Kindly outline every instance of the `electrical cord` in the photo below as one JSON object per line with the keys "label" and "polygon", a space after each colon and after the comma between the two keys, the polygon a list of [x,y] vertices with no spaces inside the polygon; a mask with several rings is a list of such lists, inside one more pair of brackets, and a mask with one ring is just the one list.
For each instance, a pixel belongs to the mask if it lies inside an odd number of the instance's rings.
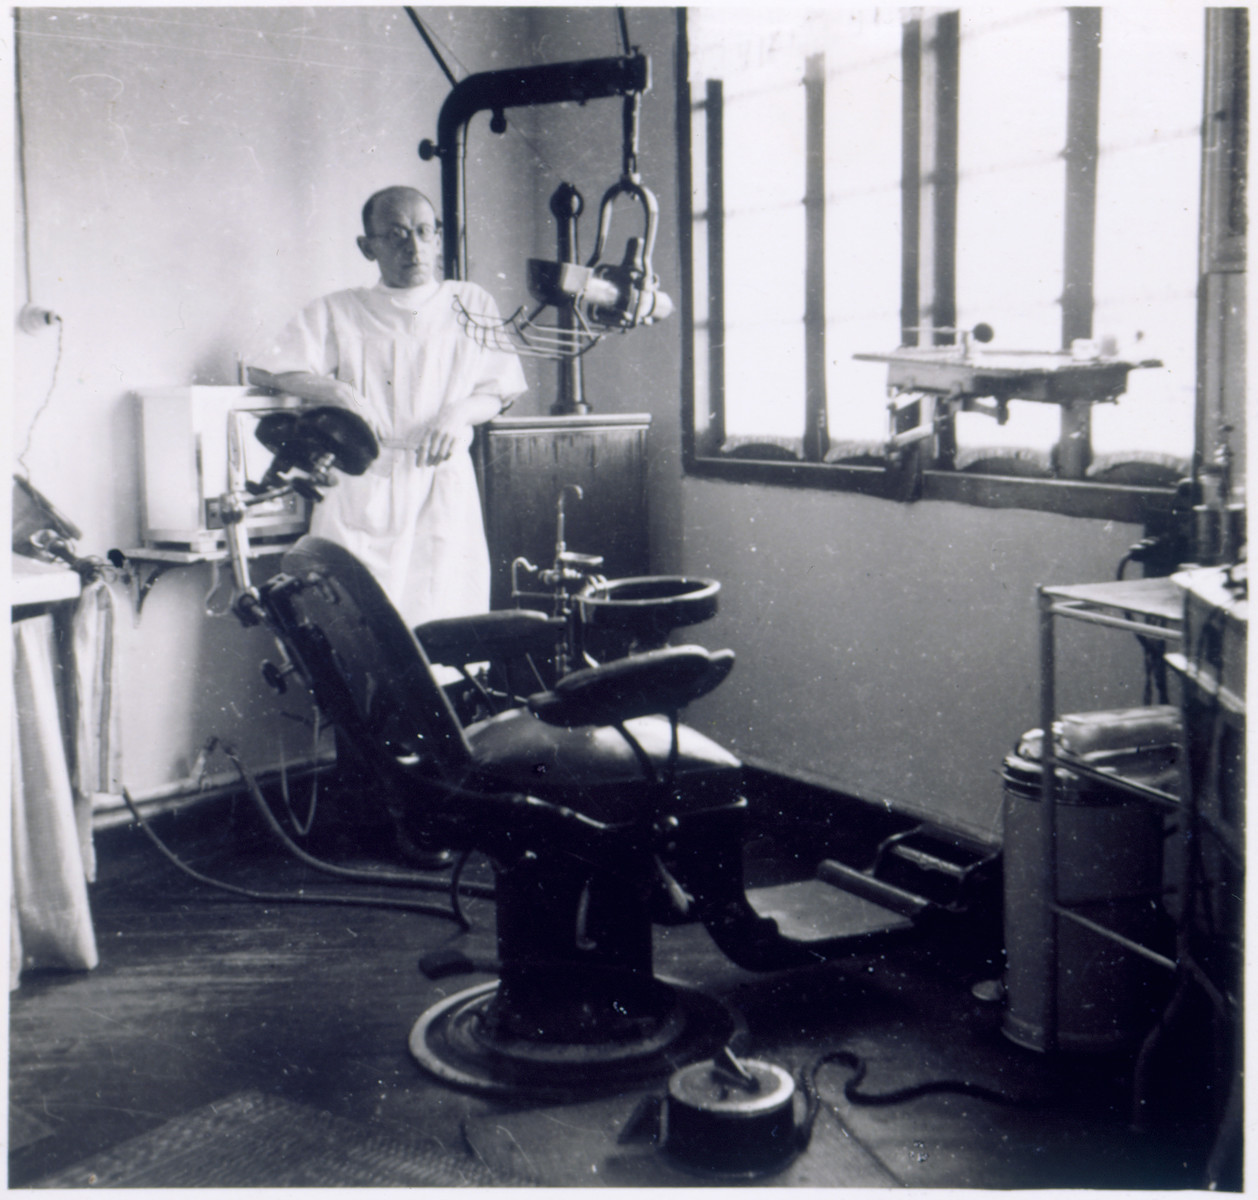
{"label": "electrical cord", "polygon": [[[313,774],[309,803],[305,820],[299,819],[293,807],[289,793],[287,772],[281,762],[281,794],[287,815],[298,835],[302,837],[308,836],[313,826],[318,807],[320,773],[317,769]],[[313,734],[312,741],[312,753],[317,758],[320,729],[320,711],[316,705],[311,726]]]}
{"label": "electrical cord", "polygon": [[417,901],[371,897],[350,894],[336,895],[325,893],[283,893],[258,890],[215,879],[196,870],[184,862],[166,846],[139,811],[125,787],[121,794],[135,821],[164,857],[181,871],[202,884],[251,899],[281,903],[300,903],[389,908],[421,913],[458,921],[455,913],[451,910]]}
{"label": "electrical cord", "polygon": [[36,427],[50,403],[56,386],[58,373],[62,357],[64,324],[58,317],[55,322],[57,329],[57,337],[56,352],[49,385],[44,397],[32,418],[28,427],[23,449],[16,459],[17,464],[21,467],[25,476],[29,481],[30,471],[25,459],[31,448]]}
{"label": "electrical cord", "polygon": [[625,55],[630,55],[634,52],[629,33],[625,8],[622,6],[617,8],[618,27],[622,38]]}
{"label": "electrical cord", "polygon": [[[315,869],[339,878],[388,886],[412,887],[421,890],[453,892],[459,885],[456,877],[452,875],[450,881],[412,872],[349,868],[330,863],[311,854],[295,843],[275,817],[255,778],[232,748],[215,738],[211,741],[231,760],[271,833],[299,860]],[[463,894],[492,900],[495,894],[493,889],[485,885],[462,884]]]}
{"label": "electrical cord", "polygon": [[1002,1105],[1017,1107],[1034,1107],[1046,1105],[1043,1098],[1013,1096],[968,1081],[947,1079],[927,1081],[888,1092],[871,1094],[857,1090],[865,1078],[868,1067],[863,1059],[852,1051],[840,1049],[822,1055],[814,1061],[807,1075],[810,1091],[817,1109],[820,1104],[820,1094],[817,1084],[817,1077],[822,1068],[835,1062],[849,1068],[853,1073],[844,1086],[843,1096],[852,1104],[863,1106],[892,1106],[932,1094],[960,1094]]}

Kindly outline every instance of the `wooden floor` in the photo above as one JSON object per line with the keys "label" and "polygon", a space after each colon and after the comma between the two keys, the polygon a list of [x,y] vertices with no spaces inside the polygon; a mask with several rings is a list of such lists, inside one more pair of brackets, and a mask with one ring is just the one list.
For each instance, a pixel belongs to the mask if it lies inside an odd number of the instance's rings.
{"label": "wooden floor", "polygon": [[[627,1095],[581,1107],[579,1122],[453,1090],[422,1072],[408,1053],[407,1036],[417,1016],[436,999],[488,976],[429,981],[416,969],[419,956],[445,946],[488,959],[494,952],[494,907],[488,899],[465,900],[471,932],[435,916],[373,908],[278,903],[222,894],[179,874],[132,828],[99,836],[101,877],[91,894],[102,965],[90,974],[29,973],[11,999],[9,1185],[22,1188],[215,1101],[254,1091],[398,1134],[417,1135],[455,1156],[475,1153],[493,1167],[494,1139],[510,1141],[514,1166],[544,1185],[661,1183],[651,1150],[634,1157],[609,1152],[606,1131],[627,1116],[641,1096]],[[657,929],[657,972],[717,996],[743,1015],[752,1053],[798,1071],[829,1050],[848,1048],[867,1062],[866,1092],[885,1092],[932,1080],[967,1080],[1031,1102],[1020,1108],[951,1092],[884,1105],[854,1104],[844,1097],[845,1070],[828,1066],[818,1077],[823,1104],[813,1144],[790,1181],[834,1187],[876,1183],[917,1187],[1179,1189],[1200,1186],[1209,1139],[1181,1109],[1199,1109],[1192,1046],[1170,1047],[1144,1133],[1130,1129],[1130,1056],[1048,1058],[1015,1046],[1000,1034],[1001,1005],[976,998],[972,986],[999,974],[999,949],[978,938],[908,945],[878,958],[852,958],[791,973],[755,975],[727,962],[697,925]],[[326,891],[340,887],[257,840],[252,822],[222,802],[164,820],[162,832],[188,862],[203,873],[272,891]],[[777,870],[771,843],[760,842],[762,872]]]}

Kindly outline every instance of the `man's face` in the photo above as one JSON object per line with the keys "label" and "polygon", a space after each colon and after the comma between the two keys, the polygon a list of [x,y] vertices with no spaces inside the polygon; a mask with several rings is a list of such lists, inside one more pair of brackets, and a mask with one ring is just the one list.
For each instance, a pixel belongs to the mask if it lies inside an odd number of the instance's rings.
{"label": "man's face", "polygon": [[371,217],[371,228],[357,240],[364,257],[378,264],[383,282],[390,287],[409,288],[425,284],[434,278],[441,245],[438,221],[430,204],[418,194],[401,193],[383,198],[375,204]]}

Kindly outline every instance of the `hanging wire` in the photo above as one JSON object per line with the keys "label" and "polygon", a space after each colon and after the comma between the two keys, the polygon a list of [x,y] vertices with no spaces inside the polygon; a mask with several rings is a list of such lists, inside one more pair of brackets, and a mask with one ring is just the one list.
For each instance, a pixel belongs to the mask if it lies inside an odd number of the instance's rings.
{"label": "hanging wire", "polygon": [[410,19],[452,87],[458,82],[439,52],[433,40],[412,6],[406,6],[405,10]]}
{"label": "hanging wire", "polygon": [[[256,779],[236,752],[229,745],[216,741],[216,745],[232,762],[269,829],[296,858],[315,869],[337,877],[386,886],[413,887],[421,890],[448,891],[457,885],[457,881],[447,882],[415,872],[341,867],[312,855],[293,842],[276,819]],[[496,895],[492,888],[472,883],[462,885],[466,894],[491,899]]]}
{"label": "hanging wire", "polygon": [[55,322],[57,329],[57,337],[56,352],[50,381],[46,394],[29,423],[23,448],[16,461],[21,468],[25,477],[29,480],[30,470],[25,460],[31,448],[36,427],[51,400],[56,386],[59,368],[62,359],[63,337],[63,322],[58,317]]}
{"label": "hanging wire", "polygon": [[[283,758],[283,744],[281,739],[281,767],[280,776],[281,794],[286,812],[292,824],[299,836],[304,837],[308,836],[313,826],[318,806],[320,772],[316,770],[313,775],[310,797],[306,816],[304,820],[298,817],[292,805],[288,783],[286,764]],[[311,725],[313,733],[312,746],[312,753],[317,757],[320,734],[320,725],[321,711],[315,706]]]}

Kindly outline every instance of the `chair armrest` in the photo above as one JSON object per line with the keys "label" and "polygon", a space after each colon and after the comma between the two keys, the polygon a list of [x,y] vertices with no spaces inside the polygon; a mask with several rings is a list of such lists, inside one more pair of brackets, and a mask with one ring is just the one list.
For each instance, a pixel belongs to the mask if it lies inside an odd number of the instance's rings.
{"label": "chair armrest", "polygon": [[674,712],[718,686],[732,670],[735,657],[732,650],[710,652],[699,646],[678,646],[655,650],[570,673],[559,681],[553,690],[529,697],[528,708],[548,723],[566,726],[615,724],[640,716]]}

